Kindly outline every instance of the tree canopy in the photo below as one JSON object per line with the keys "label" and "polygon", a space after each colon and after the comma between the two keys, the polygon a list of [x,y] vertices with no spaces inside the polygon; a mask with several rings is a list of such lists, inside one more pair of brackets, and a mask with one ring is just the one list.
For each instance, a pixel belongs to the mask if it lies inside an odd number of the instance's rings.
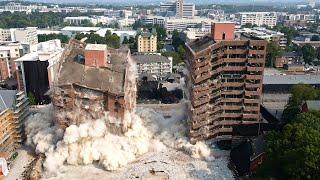
{"label": "tree canopy", "polygon": [[281,48],[277,43],[273,42],[269,42],[267,46],[266,65],[266,66],[271,67],[273,66],[273,63],[275,59],[276,58],[280,56],[282,56],[283,52]]}
{"label": "tree canopy", "polygon": [[92,32],[88,34],[82,34],[84,33],[78,34],[74,37],[79,40],[83,39],[84,38],[88,38],[84,41],[87,43],[100,44],[106,44],[110,47],[115,48],[119,48],[120,46],[120,37],[115,34],[116,33],[112,34],[111,35],[111,31],[108,30],[105,35],[105,37],[101,37],[101,36]]}
{"label": "tree canopy", "polygon": [[290,26],[285,26],[281,24],[277,24],[277,25],[273,27],[273,30],[279,31],[285,34],[287,38],[287,45],[291,45],[293,38],[298,35],[298,32],[294,27]]}
{"label": "tree canopy", "polygon": [[[58,13],[50,12],[42,13],[38,12],[34,12],[30,14],[27,14],[23,12],[13,12],[15,13],[7,12],[2,12],[4,13],[0,13],[0,28],[21,28],[28,27],[32,26],[40,28],[45,28],[57,26],[63,26],[70,25],[65,23],[64,23],[63,19],[66,17],[70,16],[74,17],[78,16],[99,15],[101,15],[101,13],[92,13],[94,12],[86,13],[74,12],[63,14],[65,13]],[[91,22],[87,21],[85,21],[83,25],[88,26],[93,26]]]}
{"label": "tree canopy", "polygon": [[313,111],[297,115],[293,121],[285,126],[281,132],[272,132],[267,135],[267,160],[262,165],[258,172],[258,177],[265,179],[317,179],[320,175],[320,111]]}
{"label": "tree canopy", "polygon": [[55,39],[60,39],[62,43],[67,43],[69,39],[70,38],[66,35],[64,35],[60,33],[61,34],[42,34],[38,35],[38,41],[41,42],[42,42]]}
{"label": "tree canopy", "polygon": [[304,45],[301,49],[303,57],[305,63],[311,63],[316,57],[316,50],[309,44],[305,44],[307,45]]}
{"label": "tree canopy", "polygon": [[299,85],[294,85],[291,90],[291,95],[289,99],[289,101],[283,113],[283,117],[281,118],[287,122],[289,122],[296,117],[296,116],[299,112],[300,105],[301,105],[303,101],[310,100],[320,99],[320,90],[318,89],[313,88],[311,85],[303,84],[297,84]]}

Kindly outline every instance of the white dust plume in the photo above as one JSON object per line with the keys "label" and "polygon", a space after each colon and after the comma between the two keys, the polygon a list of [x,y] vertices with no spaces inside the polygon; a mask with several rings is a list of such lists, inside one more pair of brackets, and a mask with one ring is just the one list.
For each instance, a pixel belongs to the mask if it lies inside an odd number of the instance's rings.
{"label": "white dust plume", "polygon": [[63,135],[62,130],[53,125],[52,116],[52,107],[50,106],[31,116],[26,123],[26,131],[28,134],[28,144],[34,146],[37,153],[43,153],[47,156],[44,165],[45,169],[50,173],[58,171],[66,163],[72,165],[86,165],[96,162],[103,166],[107,170],[116,170],[135,160],[139,156],[145,153],[153,151],[164,151],[168,148],[172,148],[185,151],[193,157],[198,158],[208,158],[210,154],[210,148],[204,143],[200,142],[195,145],[189,144],[186,134],[186,129],[183,110],[176,112],[176,116],[168,120],[163,118],[163,116],[150,109],[137,109],[137,113],[131,113],[125,117],[130,119],[132,125],[124,135],[116,135],[109,132],[106,123],[108,123],[110,118],[107,113],[104,118],[96,120],[88,120],[88,122],[78,126],[74,125],[67,127]]}

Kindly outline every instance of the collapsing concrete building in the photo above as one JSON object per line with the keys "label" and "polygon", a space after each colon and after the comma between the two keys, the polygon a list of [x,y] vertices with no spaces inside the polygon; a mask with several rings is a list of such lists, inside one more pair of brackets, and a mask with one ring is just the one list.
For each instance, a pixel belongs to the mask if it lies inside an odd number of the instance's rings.
{"label": "collapsing concrete building", "polygon": [[131,59],[130,52],[127,48],[113,49],[101,44],[86,44],[75,40],[71,40],[65,49],[63,54],[59,72],[58,80],[54,83],[53,96],[53,104],[55,109],[56,119],[59,125],[64,128],[74,124],[78,125],[92,119],[99,119],[107,116],[112,117],[109,123],[110,129],[119,132],[125,132],[130,125],[130,120],[125,116],[134,110],[136,97],[135,70],[135,65]]}
{"label": "collapsing concrete building", "polygon": [[260,112],[260,108],[262,88],[263,74],[265,63],[266,48],[267,42],[257,38],[253,38],[249,35],[243,34],[236,40],[234,36],[234,23],[216,23],[212,25],[212,35],[201,38],[187,44],[187,58],[186,62],[190,75],[188,82],[188,87],[190,91],[191,109],[189,116],[190,118],[190,139],[193,143],[199,140],[214,138],[217,139],[226,139],[231,138],[232,130],[232,126],[240,124],[249,124],[256,123],[261,121]]}

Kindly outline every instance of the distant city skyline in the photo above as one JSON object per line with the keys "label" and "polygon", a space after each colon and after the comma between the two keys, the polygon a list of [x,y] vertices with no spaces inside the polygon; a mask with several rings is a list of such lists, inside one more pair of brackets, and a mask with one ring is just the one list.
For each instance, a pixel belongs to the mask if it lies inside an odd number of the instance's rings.
{"label": "distant city skyline", "polygon": [[[162,2],[175,1],[173,0],[129,0],[131,1],[123,0],[84,0],[79,2],[78,0],[55,0],[54,3],[63,4],[102,4],[111,5],[115,4],[119,5],[121,4],[125,4],[136,5],[134,4],[143,5],[154,5],[159,4]],[[250,4],[254,3],[259,4],[264,4],[268,5],[273,4],[278,4],[291,3],[298,4],[296,3],[303,4],[308,4],[310,0],[284,0],[280,2],[278,1],[280,0],[214,0],[216,1],[208,0],[200,0],[202,1],[196,0],[184,0],[185,2],[199,4]],[[51,0],[22,0],[25,1],[34,2],[53,3]],[[320,2],[320,0],[316,0],[316,4]],[[8,1],[6,0],[0,0],[1,1]]]}

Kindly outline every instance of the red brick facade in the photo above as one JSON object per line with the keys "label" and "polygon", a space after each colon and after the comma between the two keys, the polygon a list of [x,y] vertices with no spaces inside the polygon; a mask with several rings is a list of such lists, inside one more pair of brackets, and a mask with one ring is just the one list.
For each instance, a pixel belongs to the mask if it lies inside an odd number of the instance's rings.
{"label": "red brick facade", "polygon": [[233,23],[213,23],[211,27],[211,30],[212,36],[215,41],[218,40],[233,40],[234,38],[234,34],[235,24]]}
{"label": "red brick facade", "polygon": [[106,51],[92,50],[86,50],[84,51],[85,61],[85,65],[87,66],[98,67],[102,67],[106,65]]}

